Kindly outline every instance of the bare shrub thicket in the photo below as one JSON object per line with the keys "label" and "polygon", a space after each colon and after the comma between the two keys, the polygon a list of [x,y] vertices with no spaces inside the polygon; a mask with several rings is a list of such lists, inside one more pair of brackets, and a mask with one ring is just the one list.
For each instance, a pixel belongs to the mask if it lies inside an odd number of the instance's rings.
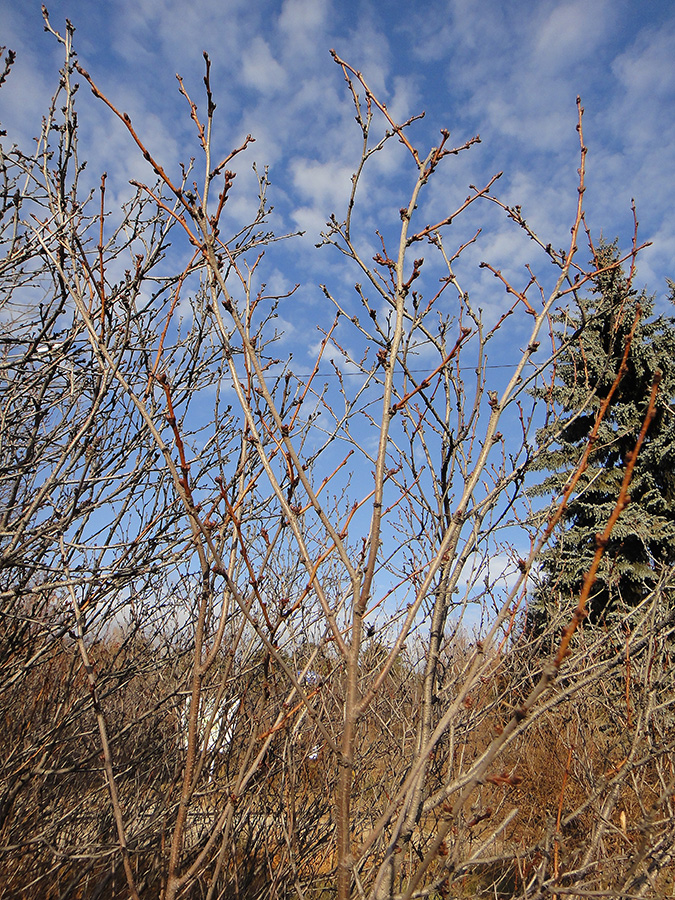
{"label": "bare shrub thicket", "polygon": [[[250,142],[223,154],[210,141],[214,106],[207,58],[205,118],[181,85],[196,132],[195,162],[178,172],[165,170],[160,154],[75,59],[70,25],[61,36],[66,64],[35,150],[2,150],[1,534],[0,896],[9,897],[279,897],[648,896],[665,891],[673,845],[673,699],[670,651],[674,624],[667,579],[614,630],[581,629],[587,597],[572,598],[565,619],[532,637],[521,622],[528,580],[557,514],[541,527],[507,588],[488,567],[500,528],[515,518],[539,423],[555,421],[541,388],[556,372],[545,350],[550,314],[591,287],[598,269],[580,263],[585,163],[581,107],[578,206],[568,248],[558,251],[493,194],[496,177],[430,224],[420,217],[439,170],[474,143],[453,147],[445,130],[435,148],[419,151],[413,121],[398,124],[356,71],[334,54],[364,140],[345,217],[330,217],[320,253],[341,255],[357,285],[347,296],[325,285],[317,315],[323,336],[313,370],[300,378],[280,351],[275,318],[294,298],[266,293],[263,250],[271,244],[266,175],[260,173],[258,214],[235,235],[221,232],[234,179],[228,167]],[[510,306],[489,326],[457,276],[472,233],[452,243],[467,209],[483,202],[529,237],[543,280],[530,271],[518,286],[488,264]],[[84,186],[75,108],[76,82],[88,86],[129,131],[130,151],[142,154],[155,172],[122,207],[109,209],[105,175],[91,196]],[[371,159],[388,141],[400,145],[415,183],[392,222],[382,222],[375,257],[361,219],[368,200],[359,189]],[[486,367],[488,347],[511,329],[512,367],[507,377]],[[490,611],[478,641],[460,623],[471,601]],[[334,379],[324,387],[327,359],[344,360]],[[619,516],[629,491],[627,482],[616,502]]]}

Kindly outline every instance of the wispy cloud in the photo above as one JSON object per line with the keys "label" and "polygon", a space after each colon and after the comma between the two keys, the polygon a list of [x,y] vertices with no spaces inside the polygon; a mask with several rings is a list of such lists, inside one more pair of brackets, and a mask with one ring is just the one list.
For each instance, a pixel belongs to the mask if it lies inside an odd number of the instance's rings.
{"label": "wispy cloud", "polygon": [[[281,228],[305,228],[315,236],[331,212],[342,214],[359,154],[360,136],[342,74],[327,54],[331,46],[363,72],[369,84],[399,121],[425,108],[427,117],[411,132],[422,153],[439,140],[439,127],[449,127],[456,145],[480,131],[483,144],[443,167],[421,202],[419,218],[439,219],[466,197],[469,183],[483,183],[498,170],[506,172],[497,187],[506,201],[518,204],[547,239],[565,244],[576,198],[577,143],[575,97],[580,94],[586,107],[586,140],[589,147],[587,195],[590,224],[627,244],[631,231],[630,197],[636,198],[644,236],[672,242],[675,220],[668,183],[675,166],[675,144],[671,111],[675,97],[675,71],[670,60],[675,39],[675,14],[662,4],[634,6],[625,0],[548,0],[525,8],[512,0],[445,0],[429,10],[397,0],[385,6],[365,0],[337,4],[336,0],[286,0],[282,3],[206,0],[192,5],[170,0],[91,5],[81,0],[54,0],[50,10],[57,28],[67,15],[76,25],[76,44],[83,62],[119,107],[129,112],[142,137],[174,173],[194,155],[199,166],[199,149],[185,101],[177,92],[176,71],[204,114],[202,50],[209,52],[217,111],[214,135],[217,151],[225,153],[250,133],[257,138],[249,153],[233,162],[239,172],[228,214],[234,227],[251,214],[256,184],[250,163],[270,164],[271,196]],[[3,118],[11,135],[23,141],[39,131],[39,118],[54,80],[60,48],[43,32],[38,0],[5,5],[0,12],[3,41],[19,50],[17,69],[3,93]],[[413,174],[404,149],[394,141],[367,166],[354,225],[370,250],[375,228],[394,229]],[[125,181],[147,173],[120,124],[81,91],[83,133],[93,175],[107,169],[111,196],[123,197]],[[494,253],[494,264],[518,273],[532,248],[515,236],[497,209],[484,205],[450,230],[459,244],[480,224],[485,228],[483,241],[467,253],[467,264]],[[303,276],[318,279],[334,265],[327,254],[314,255],[310,239],[289,252],[289,261],[301,261]],[[646,255],[642,271],[660,289],[672,263],[661,245]],[[485,305],[503,303],[483,274],[472,276],[485,293]],[[374,127],[382,133],[387,124],[376,116]]]}
{"label": "wispy cloud", "polygon": [[258,91],[273,95],[284,89],[287,79],[285,70],[273,56],[268,43],[261,36],[256,36],[253,40],[244,59],[241,71],[243,83],[254,87]]}

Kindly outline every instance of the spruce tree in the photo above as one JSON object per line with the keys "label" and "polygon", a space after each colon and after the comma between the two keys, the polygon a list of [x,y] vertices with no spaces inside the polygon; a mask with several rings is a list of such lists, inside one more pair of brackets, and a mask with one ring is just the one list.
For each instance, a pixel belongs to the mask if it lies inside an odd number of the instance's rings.
{"label": "spruce tree", "polygon": [[[650,592],[664,567],[675,562],[675,410],[671,404],[675,395],[675,318],[663,315],[654,316],[654,299],[632,289],[620,265],[597,275],[590,297],[579,301],[576,309],[558,317],[556,340],[560,350],[551,401],[560,418],[540,430],[537,441],[545,448],[535,467],[550,472],[539,485],[531,489],[531,494],[559,497],[585,449],[599,410],[616,379],[628,337],[638,314],[625,371],[603,420],[586,469],[564,513],[558,529],[542,559],[539,584],[531,605],[531,623],[543,625],[555,608],[569,609],[575,604],[595,551],[597,534],[601,534],[615,506],[624,474],[627,454],[633,450],[644,419],[655,371],[660,368],[662,375],[655,416],[637,460],[629,490],[630,501],[619,518],[603,558],[589,603],[589,621],[594,624],[636,605]],[[618,260],[617,244],[601,246],[598,256],[599,268]],[[675,302],[675,285],[671,284],[671,302]],[[562,423],[562,433],[553,438]]]}

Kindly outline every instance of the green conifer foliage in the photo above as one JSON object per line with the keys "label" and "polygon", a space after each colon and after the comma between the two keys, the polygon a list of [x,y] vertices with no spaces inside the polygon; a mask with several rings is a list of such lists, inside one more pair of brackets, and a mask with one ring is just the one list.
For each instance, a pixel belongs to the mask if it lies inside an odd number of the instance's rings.
{"label": "green conifer foliage", "polygon": [[[637,461],[629,489],[630,501],[620,516],[602,561],[589,605],[590,622],[596,622],[636,605],[651,590],[663,568],[675,560],[675,317],[653,315],[654,299],[633,291],[620,265],[598,275],[590,297],[580,301],[576,309],[558,317],[556,338],[560,352],[551,402],[562,417],[563,433],[554,439],[561,421],[543,427],[538,434],[539,445],[546,448],[535,467],[550,473],[530,492],[559,498],[585,449],[598,412],[616,378],[629,334],[638,314],[639,320],[631,342],[628,365],[603,421],[585,471],[543,559],[532,609],[534,621],[547,619],[554,608],[568,609],[576,603],[584,576],[591,563],[596,545],[595,536],[603,531],[615,505],[623,478],[627,454],[633,450],[645,416],[655,370],[662,372],[657,411]],[[616,244],[600,247],[599,265],[605,267],[618,259]],[[675,285],[671,284],[671,302],[675,302]]]}

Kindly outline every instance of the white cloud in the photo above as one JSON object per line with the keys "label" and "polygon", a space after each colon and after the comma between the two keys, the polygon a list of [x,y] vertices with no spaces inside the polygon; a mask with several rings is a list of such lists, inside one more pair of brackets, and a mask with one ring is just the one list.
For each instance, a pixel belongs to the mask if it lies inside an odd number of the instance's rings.
{"label": "white cloud", "polygon": [[650,105],[664,97],[672,94],[675,87],[675,69],[672,63],[673,42],[675,38],[675,29],[672,25],[658,31],[649,29],[637,36],[635,42],[615,59],[612,68],[618,79],[630,98],[635,100],[648,98]]}
{"label": "white cloud", "polygon": [[290,170],[294,186],[301,197],[310,200],[313,209],[322,210],[325,219],[332,211],[339,215],[346,206],[351,189],[351,177],[353,173],[353,167],[344,165],[336,161],[321,162],[316,160],[299,157],[291,161]]}
{"label": "white cloud", "polygon": [[296,40],[302,35],[307,38],[322,27],[326,20],[330,5],[324,0],[284,0],[278,22],[279,27],[282,33]]}
{"label": "white cloud", "polygon": [[319,235],[326,225],[327,216],[323,215],[321,210],[315,207],[305,206],[296,206],[292,212],[292,220],[297,229],[307,234],[314,240],[318,240]]}
{"label": "white cloud", "polygon": [[284,89],[287,80],[285,71],[273,56],[267,42],[258,36],[252,42],[243,55],[242,76],[244,83],[253,87],[262,92],[275,93]]}
{"label": "white cloud", "polygon": [[549,4],[550,12],[537,28],[534,38],[534,57],[549,71],[565,68],[586,58],[607,36],[610,16],[612,12],[611,5],[605,0],[573,0],[573,2]]}
{"label": "white cloud", "polygon": [[[224,154],[251,132],[259,140],[231,166],[240,172],[225,217],[228,227],[248,219],[255,200],[250,162],[271,163],[271,199],[283,221],[318,233],[331,211],[342,217],[360,152],[360,135],[342,75],[327,54],[331,46],[358,68],[398,121],[426,107],[427,118],[413,127],[414,142],[422,154],[439,141],[439,127],[449,127],[456,145],[479,130],[485,143],[459,158],[446,159],[421,199],[417,224],[439,220],[464,200],[470,182],[481,184],[500,167],[507,173],[495,189],[510,203],[519,203],[545,239],[563,244],[568,237],[578,158],[574,97],[580,92],[587,108],[589,220],[609,237],[630,232],[629,198],[635,194],[644,235],[667,240],[675,228],[666,180],[675,165],[675,128],[669,115],[675,79],[670,57],[675,37],[672,15],[651,5],[638,12],[605,0],[545,0],[526,9],[511,0],[443,0],[431,14],[410,4],[336,3],[325,0],[286,0],[282,3],[206,0],[187,6],[177,0],[124,1],[92,6],[82,0],[54,0],[54,23],[68,15],[76,26],[76,45],[86,66],[119,107],[129,112],[141,135],[176,175],[179,162],[201,154],[186,105],[178,93],[173,74],[179,70],[204,115],[202,49],[211,53],[213,86],[217,109],[214,130],[215,155]],[[3,87],[3,116],[21,138],[36,133],[45,98],[53,85],[60,49],[43,31],[38,2],[6,5],[0,13],[3,42],[15,41],[25,63],[17,63],[18,87]],[[355,211],[355,232],[369,240],[378,226],[390,241],[415,174],[404,149],[394,140],[368,164]],[[146,177],[147,170],[120,125],[82,88],[78,100],[83,128],[82,154],[90,158],[92,175],[106,167],[110,202],[125,195],[127,177]],[[493,251],[505,259],[490,260],[517,273],[524,258],[537,255],[513,246],[500,211],[483,203],[449,228],[454,246],[471,237],[473,226],[486,225],[482,245],[469,251],[462,269]],[[310,238],[292,256],[304,276],[323,280],[326,270],[341,284],[355,280],[324,255],[315,256]],[[652,251],[644,271],[662,282],[668,252]],[[387,123],[376,112],[372,134],[381,134]]]}
{"label": "white cloud", "polygon": [[391,99],[387,94],[387,79],[391,70],[392,54],[391,45],[380,22],[360,7],[358,13],[353,22],[353,26],[349,35],[342,38],[335,48],[339,56],[355,68],[363,73],[370,89],[386,102]]}
{"label": "white cloud", "polygon": [[243,0],[227,0],[226,6],[217,0],[203,0],[197,3],[186,4],[179,0],[145,0],[141,3],[130,0],[123,0],[120,4],[113,5],[112,9],[117,12],[117,28],[111,32],[116,50],[132,63],[137,62],[136,54],[146,53],[173,66],[174,71],[181,70],[185,61],[190,60],[199,65],[202,51],[207,50],[215,59],[219,56],[230,57],[238,52],[243,45],[242,34],[255,7]]}

